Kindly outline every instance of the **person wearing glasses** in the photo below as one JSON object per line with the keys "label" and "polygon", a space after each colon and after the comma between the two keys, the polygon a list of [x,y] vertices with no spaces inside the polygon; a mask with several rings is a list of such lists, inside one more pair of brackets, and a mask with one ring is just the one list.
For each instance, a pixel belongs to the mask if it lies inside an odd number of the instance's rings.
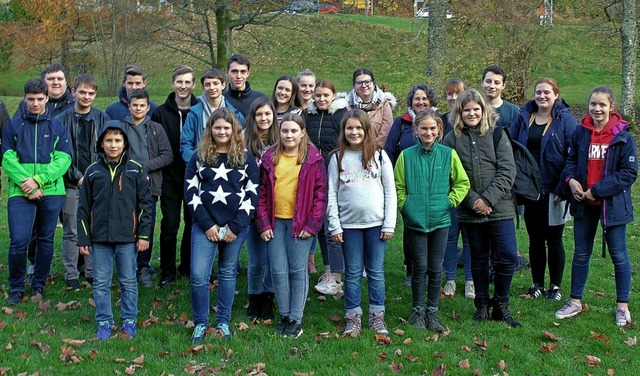
{"label": "person wearing glasses", "polygon": [[393,94],[383,91],[376,83],[373,72],[367,68],[357,68],[353,74],[353,89],[347,94],[347,98],[349,109],[361,109],[366,112],[370,120],[378,146],[383,149],[393,122],[393,109],[398,101]]}

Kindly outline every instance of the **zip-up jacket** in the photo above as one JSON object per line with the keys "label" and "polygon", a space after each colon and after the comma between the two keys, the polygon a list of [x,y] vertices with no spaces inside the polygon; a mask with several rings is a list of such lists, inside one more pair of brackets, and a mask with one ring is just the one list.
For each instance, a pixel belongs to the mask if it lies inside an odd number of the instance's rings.
{"label": "zip-up jacket", "polygon": [[331,104],[327,110],[319,110],[314,102],[310,103],[307,109],[306,122],[306,130],[310,140],[320,151],[325,162],[325,168],[329,164],[329,154],[336,148],[340,132],[340,123],[342,119],[347,112],[348,103],[345,98],[336,98]]}
{"label": "zip-up jacket", "polygon": [[470,184],[469,179],[455,150],[436,142],[431,149],[426,149],[419,143],[402,151],[399,156],[396,164],[394,173],[398,200],[398,207],[403,216],[404,224],[407,228],[424,233],[431,232],[440,228],[445,228],[451,226],[450,208],[458,206],[462,201],[469,190]]}
{"label": "zip-up jacket", "polygon": [[[543,188],[547,193],[551,192],[564,198],[568,197],[570,192],[566,190],[567,186],[560,178],[560,177],[565,166],[572,137],[577,125],[577,121],[570,112],[569,106],[561,100],[556,100],[551,111],[551,123],[542,138],[539,165]],[[510,131],[512,138],[523,145],[527,145],[532,115],[538,111],[538,107],[533,100],[528,102],[521,108],[518,116],[511,126]]]}
{"label": "zip-up jacket", "polygon": [[[118,120],[123,121],[126,117],[130,116],[129,103],[127,96],[126,90],[123,85],[119,90],[118,94],[119,100],[111,104],[106,108],[105,112],[109,115],[112,120]],[[149,99],[149,104],[150,108],[149,113],[153,113],[158,106],[157,104],[150,100]]]}
{"label": "zip-up jacket", "polygon": [[384,148],[394,166],[400,153],[400,152],[414,145],[419,141],[413,130],[413,121],[409,113],[405,113],[404,115],[396,118],[393,123],[389,132]]}
{"label": "zip-up jacket", "polygon": [[[613,128],[613,138],[606,151],[600,181],[590,188],[594,198],[602,201],[601,210],[601,220],[603,227],[622,225],[632,222],[634,218],[631,196],[631,186],[637,178],[637,150],[635,140],[629,131],[630,125],[619,117],[619,121]],[[582,186],[586,188],[587,176],[587,167],[592,130],[584,126],[586,117],[574,133],[567,163],[563,173],[563,179],[566,183],[572,178],[577,180]],[[586,203],[576,201],[572,195],[570,201],[570,211],[571,215],[578,218],[582,217]],[[611,116],[620,116],[616,113]]]}
{"label": "zip-up jacket", "polygon": [[[66,128],[68,133],[69,139],[71,157],[72,161],[70,167],[64,175],[64,184],[66,188],[76,188],[79,181],[84,175],[85,169],[79,166],[79,160],[77,154],[80,149],[78,145],[80,141],[78,123],[76,118],[75,109],[71,108],[56,117]],[[98,132],[105,123],[110,120],[109,116],[104,112],[91,106],[90,112],[86,116],[86,121],[91,124],[91,138],[89,142],[90,148],[90,154],[89,161],[94,162],[98,159],[97,144]]]}
{"label": "zip-up jacket", "polygon": [[[142,126],[146,124],[146,134],[149,157],[147,161],[141,162],[145,171],[149,177],[150,188],[152,196],[158,196],[161,194],[162,182],[162,169],[171,164],[173,160],[173,156],[168,138],[163,128],[160,124],[150,120],[149,116],[146,116],[144,121],[137,126]],[[132,127],[136,127],[132,122],[131,118],[127,117],[124,121],[127,126]]]}
{"label": "zip-up jacket", "polygon": [[[296,238],[301,231],[305,230],[313,235],[317,235],[325,220],[328,198],[327,174],[322,156],[316,147],[309,144],[307,158],[300,169],[292,222],[292,236]],[[271,158],[277,147],[273,147],[264,154],[260,168],[260,175],[261,179],[259,203],[255,223],[259,233],[269,230],[274,228],[275,218],[275,167]]]}
{"label": "zip-up jacket", "polygon": [[27,112],[13,118],[3,131],[2,152],[2,167],[8,177],[9,183],[8,191],[9,197],[28,196],[20,188],[23,179],[31,177],[36,181],[45,195],[66,195],[65,189],[62,177],[69,167],[71,162],[68,134],[66,129],[57,119],[52,118],[48,110],[44,114],[36,115]]}
{"label": "zip-up jacket", "polygon": [[126,129],[120,121],[111,121],[104,126],[98,138],[99,143],[107,129],[118,128],[123,132],[127,146],[115,166],[107,160],[100,145],[96,148],[100,151],[100,158],[88,167],[80,193],[78,212],[78,235],[77,246],[89,246],[95,243],[131,243],[141,239],[149,239],[151,228],[151,216],[152,202],[149,190],[149,180],[140,163],[130,159],[127,152],[128,146]]}
{"label": "zip-up jacket", "polygon": [[[173,160],[171,164],[162,169],[163,185],[167,185],[176,187],[177,191],[181,192],[184,179],[185,168],[186,166],[180,153],[180,141],[182,132],[186,121],[187,115],[183,115],[183,112],[179,109],[175,99],[175,92],[171,92],[168,96],[165,102],[156,109],[151,116],[151,120],[162,125],[170,144],[173,155]],[[198,102],[197,98],[191,94],[190,103],[191,107],[195,106]]]}
{"label": "zip-up jacket", "polygon": [[250,83],[246,80],[244,90],[240,91],[235,89],[228,85],[226,91],[224,91],[223,95],[233,107],[235,107],[245,118],[250,110],[250,106],[257,97],[267,96],[263,93],[252,89]]}
{"label": "zip-up jacket", "polygon": [[[56,100],[53,100],[49,98],[46,104],[47,112],[51,114],[52,117],[56,117],[69,109],[74,107],[75,102],[75,98],[72,94],[70,88],[67,88],[64,95]],[[27,110],[26,104],[23,99],[19,104],[14,116],[21,116],[29,111]]]}

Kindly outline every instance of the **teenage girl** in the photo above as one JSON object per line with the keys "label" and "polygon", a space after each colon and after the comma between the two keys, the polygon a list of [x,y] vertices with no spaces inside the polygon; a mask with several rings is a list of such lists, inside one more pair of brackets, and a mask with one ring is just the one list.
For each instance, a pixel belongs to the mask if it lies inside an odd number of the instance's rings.
{"label": "teenage girl", "polygon": [[349,336],[357,336],[361,329],[361,319],[363,312],[360,305],[362,277],[366,269],[369,297],[369,327],[379,334],[388,335],[384,318],[385,314],[385,286],[384,263],[387,240],[393,237],[396,220],[397,203],[392,164],[384,151],[378,148],[368,116],[363,110],[349,110],[341,122],[341,132],[338,143],[338,151],[332,155],[328,168],[329,184],[327,217],[329,234],[335,242],[342,244],[345,263],[345,290],[346,326],[342,335]]}
{"label": "teenage girl", "polygon": [[[246,242],[248,253],[247,285],[249,297],[249,304],[247,308],[247,315],[251,321],[258,318],[264,320],[274,319],[273,305],[274,295],[267,253],[267,243],[262,240],[255,226],[255,221],[252,219]],[[247,150],[254,158],[259,166],[264,153],[278,141],[278,127],[274,125],[276,111],[272,101],[267,97],[262,96],[255,99],[250,108],[248,115],[245,120],[243,134]]]}
{"label": "teenage girl", "polygon": [[[438,317],[441,277],[444,254],[447,242],[448,229],[451,224],[450,208],[458,206],[469,190],[469,180],[456,151],[440,143],[444,127],[440,116],[431,108],[417,113],[413,121],[413,127],[419,143],[402,151],[395,165],[395,177],[398,199],[398,206],[402,215],[405,228],[404,236],[409,238],[413,267],[411,284],[413,303],[413,309],[409,321],[414,327],[441,332],[445,330]],[[425,306],[425,282],[428,278],[427,301]]]}
{"label": "teenage girl", "polygon": [[314,235],[317,235],[325,219],[327,202],[327,190],[326,171],[321,154],[308,140],[304,121],[300,115],[286,114],[280,128],[278,144],[263,155],[261,166],[261,185],[256,225],[262,239],[266,242],[274,289],[281,317],[280,321],[276,326],[276,332],[288,337],[298,338],[302,333],[302,319],[309,285],[307,268],[308,254]]}
{"label": "teenage girl", "polygon": [[283,75],[277,79],[273,89],[271,99],[276,108],[278,124],[280,124],[285,114],[289,113],[302,114],[302,99],[299,93],[298,83],[294,77],[289,75]]}
{"label": "teenage girl", "polygon": [[626,224],[634,220],[631,196],[631,186],[637,178],[637,154],[635,141],[630,132],[630,125],[615,112],[616,106],[612,90],[604,85],[593,89],[589,98],[589,114],[582,119],[581,124],[575,131],[567,164],[563,173],[564,180],[571,188],[570,211],[574,219],[574,239],[575,247],[572,265],[570,300],[554,314],[557,320],[575,316],[583,311],[582,297],[589,270],[589,265],[598,223],[601,223],[603,230],[603,243],[602,256],[605,257],[605,243],[608,248],[614,267],[616,287],[616,307],[615,318],[617,326],[624,326],[631,322],[631,316],[628,305],[631,283],[631,266],[626,243]]}
{"label": "teenage girl", "polygon": [[229,325],[236,284],[236,267],[242,244],[248,230],[254,209],[257,205],[257,187],[259,183],[259,171],[254,157],[245,151],[245,144],[241,134],[241,127],[232,110],[228,108],[220,108],[211,115],[197,149],[188,164],[185,175],[184,198],[193,217],[191,257],[191,296],[195,327],[191,339],[196,344],[204,339],[208,323],[210,307],[209,303],[210,297],[209,280],[214,259],[218,253],[218,296],[216,318],[216,329],[223,337],[228,338],[232,335]]}

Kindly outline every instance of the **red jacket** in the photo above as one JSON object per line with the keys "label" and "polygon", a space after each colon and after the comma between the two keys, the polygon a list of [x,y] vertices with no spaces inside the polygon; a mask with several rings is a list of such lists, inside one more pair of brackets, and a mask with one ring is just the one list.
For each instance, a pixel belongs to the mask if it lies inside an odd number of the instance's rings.
{"label": "red jacket", "polygon": [[[325,220],[327,204],[327,176],[323,159],[319,150],[309,143],[307,158],[300,170],[294,210],[294,216],[292,220],[292,236],[296,237],[303,229],[312,234],[317,235]],[[271,158],[277,147],[273,147],[264,154],[260,168],[261,178],[259,202],[255,222],[256,227],[260,233],[274,228],[275,217],[274,208],[275,167]]]}

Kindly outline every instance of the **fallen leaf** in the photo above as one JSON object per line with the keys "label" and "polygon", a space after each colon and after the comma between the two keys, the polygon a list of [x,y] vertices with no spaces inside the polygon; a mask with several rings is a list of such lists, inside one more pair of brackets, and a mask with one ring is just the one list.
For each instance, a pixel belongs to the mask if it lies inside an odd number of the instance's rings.
{"label": "fallen leaf", "polygon": [[439,336],[437,333],[425,338],[425,341],[432,342],[437,342],[439,338]]}
{"label": "fallen leaf", "polygon": [[604,334],[602,333],[591,332],[591,338],[593,338],[603,342],[604,344],[608,346],[609,344],[610,339]]}
{"label": "fallen leaf", "polygon": [[238,330],[243,331],[247,330],[248,328],[249,330],[249,326],[246,323],[242,322],[241,321],[238,325]]}
{"label": "fallen leaf", "polygon": [[614,369],[608,369],[607,372],[607,376],[614,376],[615,374],[615,373]]}
{"label": "fallen leaf", "polygon": [[359,359],[359,353],[356,351],[352,353],[352,357],[357,359],[358,357]]}
{"label": "fallen leaf", "polygon": [[345,333],[341,336],[344,338],[357,338],[361,336],[361,331],[359,330],[354,330],[348,333]]}
{"label": "fallen leaf", "polygon": [[133,359],[132,363],[138,365],[143,365],[144,361],[144,354],[141,354],[140,356],[134,359]]}
{"label": "fallen leaf", "polygon": [[115,361],[117,363],[126,363],[127,361],[125,359],[121,358],[116,358]]}
{"label": "fallen leaf", "polygon": [[555,341],[560,341],[561,339],[552,333],[548,331],[544,331],[545,336],[550,340]]}
{"label": "fallen leaf", "polygon": [[482,372],[480,370],[476,369],[475,368],[472,372],[472,375],[477,376],[481,376],[482,374]]}
{"label": "fallen leaf", "polygon": [[265,320],[261,323],[266,326],[272,325],[272,322],[274,322],[270,319],[266,319],[268,320]]}
{"label": "fallen leaf", "polygon": [[327,297],[326,299],[326,296],[322,295],[318,295],[317,298],[318,301],[326,301]]}
{"label": "fallen leaf", "polygon": [[468,353],[472,352],[472,349],[469,347],[465,345],[463,345],[462,344],[461,349],[464,351]]}
{"label": "fallen leaf", "polygon": [[412,341],[412,339],[410,338],[406,338],[402,343],[406,345],[410,344]]}
{"label": "fallen leaf", "polygon": [[396,329],[393,333],[397,335],[401,335],[400,336],[405,334],[405,331],[400,329]]}
{"label": "fallen leaf", "polygon": [[504,360],[500,360],[497,364],[498,368],[502,371],[504,371],[506,368],[506,364]]}
{"label": "fallen leaf", "polygon": [[488,349],[488,345],[486,340],[484,340],[481,342],[476,338],[478,337],[474,337],[473,340],[475,345],[481,349],[481,350],[485,351]]}
{"label": "fallen leaf", "polygon": [[596,292],[595,295],[599,297],[606,297],[606,293],[604,292]]}
{"label": "fallen leaf", "polygon": [[125,369],[125,374],[129,375],[133,375],[135,372],[135,367],[132,365],[126,368]]}
{"label": "fallen leaf", "polygon": [[446,374],[446,366],[444,363],[436,367],[432,372],[432,376],[445,376]]}
{"label": "fallen leaf", "polygon": [[393,362],[389,365],[389,369],[390,369],[392,373],[397,373],[401,371],[403,367],[402,363],[396,363],[395,361],[391,361]]}
{"label": "fallen leaf", "polygon": [[0,330],[6,327],[7,324],[4,322],[0,321]]}
{"label": "fallen leaf", "polygon": [[158,311],[163,305],[163,302],[159,299],[156,297],[154,297],[151,302],[152,307],[154,311]]}
{"label": "fallen leaf", "polygon": [[337,323],[341,321],[341,320],[340,316],[336,315],[331,315],[330,317],[330,321],[333,322]]}
{"label": "fallen leaf", "polygon": [[38,309],[42,311],[48,311],[50,308],[50,300],[46,300],[48,301],[40,301],[38,305]]}
{"label": "fallen leaf", "polygon": [[599,365],[601,361],[601,359],[597,357],[589,355],[585,355],[585,360],[588,366],[593,367],[595,367]]}
{"label": "fallen leaf", "polygon": [[540,350],[541,350],[541,352],[549,353],[553,351],[557,348],[558,345],[554,343],[548,343],[550,344],[543,343]]}
{"label": "fallen leaf", "polygon": [[158,353],[158,357],[161,358],[162,358],[166,357],[170,355],[170,352],[168,351],[164,351],[166,352],[162,352]]}
{"label": "fallen leaf", "polygon": [[88,301],[89,305],[95,308],[96,306],[95,302],[92,298],[88,298]]}
{"label": "fallen leaf", "polygon": [[14,311],[12,308],[6,307],[2,307],[2,311],[6,314],[8,315],[12,315]]}
{"label": "fallen leaf", "polygon": [[637,344],[637,336],[632,337],[634,338],[628,337],[628,340],[627,340],[623,342],[629,346],[636,346]]}
{"label": "fallen leaf", "polygon": [[58,302],[54,307],[59,311],[63,311],[67,308],[67,304],[62,302]]}
{"label": "fallen leaf", "polygon": [[404,357],[404,358],[410,362],[414,362],[418,360],[420,358],[413,356],[412,356],[409,354]]}
{"label": "fallen leaf", "polygon": [[95,359],[98,353],[96,349],[92,349],[90,353],[89,357],[91,360]]}
{"label": "fallen leaf", "polygon": [[379,362],[383,361],[387,358],[387,354],[384,352],[382,352],[377,355],[376,356],[376,360]]}
{"label": "fallen leaf", "polygon": [[452,319],[455,320],[460,320],[461,316],[454,310],[452,313]]}
{"label": "fallen leaf", "polygon": [[459,361],[458,366],[459,368],[468,369],[470,368],[470,363],[469,359],[466,359]]}
{"label": "fallen leaf", "polygon": [[38,302],[42,301],[42,297],[43,297],[41,293],[39,292],[35,293],[37,294],[31,296],[30,299],[33,302]]}
{"label": "fallen leaf", "polygon": [[63,342],[67,343],[71,346],[75,347],[79,347],[85,343],[87,341],[85,340],[77,340],[63,339]]}
{"label": "fallen leaf", "polygon": [[386,334],[382,333],[375,335],[375,341],[379,344],[391,344],[392,342],[391,338]]}
{"label": "fallen leaf", "polygon": [[226,357],[228,358],[232,357],[232,356],[234,353],[233,349],[229,348],[230,349],[227,349],[226,353]]}
{"label": "fallen leaf", "polygon": [[5,348],[7,351],[11,351],[12,349],[12,344],[9,342],[5,347]]}
{"label": "fallen leaf", "polygon": [[446,355],[446,353],[442,352],[435,352],[434,355],[434,357],[439,358],[444,358]]}
{"label": "fallen leaf", "polygon": [[15,313],[15,317],[20,320],[26,318],[26,312],[23,310],[19,310]]}
{"label": "fallen leaf", "polygon": [[402,354],[402,353],[401,349],[396,349],[394,353],[394,355],[399,356],[403,355]]}

